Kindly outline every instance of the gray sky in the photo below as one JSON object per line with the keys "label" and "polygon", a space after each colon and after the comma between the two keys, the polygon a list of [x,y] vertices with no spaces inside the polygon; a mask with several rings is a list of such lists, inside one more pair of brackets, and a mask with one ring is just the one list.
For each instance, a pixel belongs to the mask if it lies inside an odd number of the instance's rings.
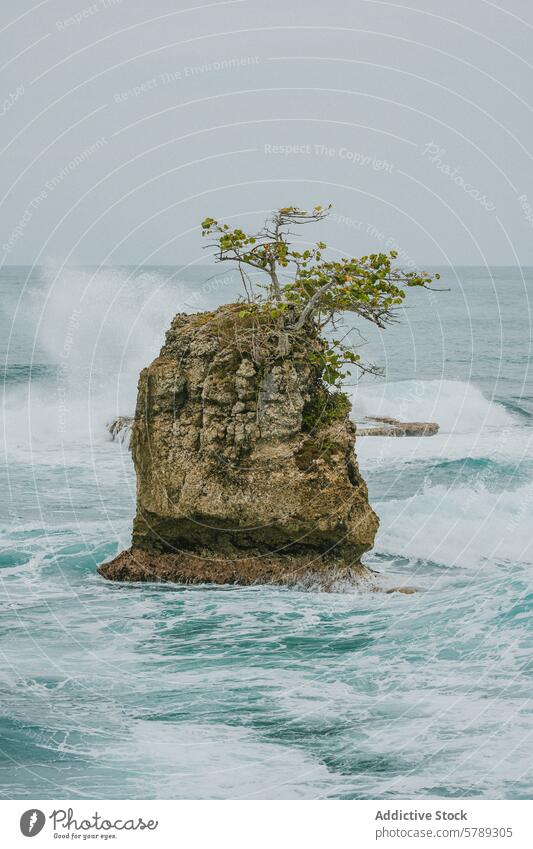
{"label": "gray sky", "polygon": [[505,5],[487,0],[412,0],[405,4],[375,0],[240,0],[204,4],[193,0],[44,0],[33,2],[3,3],[0,18],[2,89],[0,146],[2,150],[0,262],[6,263],[182,264],[206,262],[197,224],[206,214],[254,228],[272,207],[333,202],[335,214],[319,233],[334,249],[355,254],[396,247],[404,264],[533,264],[533,9],[527,0],[506,0]]}

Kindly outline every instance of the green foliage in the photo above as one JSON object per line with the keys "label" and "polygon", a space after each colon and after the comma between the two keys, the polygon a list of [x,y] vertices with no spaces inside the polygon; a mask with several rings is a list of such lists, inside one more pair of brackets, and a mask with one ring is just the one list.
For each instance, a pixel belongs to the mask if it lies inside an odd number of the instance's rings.
{"label": "green foliage", "polygon": [[[331,205],[325,208],[319,205],[310,212],[291,206],[278,209],[257,233],[250,234],[209,217],[202,222],[202,236],[214,236],[213,245],[217,261],[230,261],[237,264],[246,290],[249,306],[243,306],[242,318],[253,305],[264,311],[274,326],[289,337],[293,334],[304,334],[311,327],[320,332],[330,327],[336,328],[340,317],[347,313],[358,315],[382,328],[395,319],[396,312],[403,302],[407,289],[415,287],[429,288],[430,283],[439,276],[393,266],[397,252],[368,254],[359,258],[345,257],[339,260],[323,258],[328,245],[319,240],[314,247],[298,251],[289,242],[291,225],[318,222],[328,215]],[[323,351],[310,353],[310,362],[320,367],[323,381],[330,386],[338,386],[351,372],[344,367],[352,365],[362,370],[375,370],[363,364],[358,354],[338,340],[325,344]],[[246,272],[248,267],[263,272],[265,282],[254,285]],[[290,276],[289,281],[283,284],[279,278],[284,274]]]}
{"label": "green foliage", "polygon": [[343,371],[344,367],[349,364],[359,366],[361,357],[341,341],[343,340],[333,340],[330,345],[326,344],[321,351],[311,351],[307,359],[311,364],[319,366],[322,379],[329,386],[338,386],[344,379],[352,374],[350,370]]}
{"label": "green foliage", "polygon": [[348,415],[351,406],[348,396],[343,392],[339,391],[331,392],[324,386],[318,385],[317,390],[313,395],[310,401],[305,406],[303,412],[303,422],[304,430],[311,433],[316,432],[328,426],[337,420],[342,420]]}

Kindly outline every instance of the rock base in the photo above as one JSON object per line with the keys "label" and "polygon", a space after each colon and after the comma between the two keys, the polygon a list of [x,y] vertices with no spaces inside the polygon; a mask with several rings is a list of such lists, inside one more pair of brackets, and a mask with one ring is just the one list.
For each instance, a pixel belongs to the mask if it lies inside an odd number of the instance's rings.
{"label": "rock base", "polygon": [[348,566],[330,557],[307,554],[297,556],[270,554],[251,555],[241,558],[216,557],[208,552],[153,553],[139,548],[131,548],[119,554],[115,559],[97,567],[99,572],[107,580],[134,582],[171,582],[185,584],[224,584],[244,586],[268,584],[332,591],[343,588],[347,585],[354,586],[364,585],[368,589],[372,589],[372,571],[360,563]]}

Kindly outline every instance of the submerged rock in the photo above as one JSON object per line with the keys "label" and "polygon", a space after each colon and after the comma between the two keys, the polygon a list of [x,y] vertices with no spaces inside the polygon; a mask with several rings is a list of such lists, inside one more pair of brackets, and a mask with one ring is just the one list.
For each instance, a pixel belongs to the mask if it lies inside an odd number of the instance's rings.
{"label": "submerged rock", "polygon": [[126,416],[118,416],[117,418],[106,424],[106,427],[111,436],[112,441],[122,444],[126,444],[129,448],[131,437],[131,433],[134,417]]}
{"label": "submerged rock", "polygon": [[[434,422],[405,422],[389,417],[365,417],[365,424],[361,425],[357,425],[357,432],[358,436],[390,436],[394,437],[409,436],[428,436],[435,435],[439,429],[439,425]],[[368,422],[371,426],[364,426]]]}
{"label": "submerged rock", "polygon": [[344,395],[326,393],[318,378],[317,367],[309,363],[309,346],[322,344],[319,339],[285,343],[283,357],[265,358],[262,338],[248,331],[237,304],[195,315],[178,314],[173,321],[159,357],[141,373],[131,443],[137,478],[137,508],[130,549],[98,569],[104,577],[116,580],[161,580],[244,584],[261,583],[320,585],[327,589],[338,581],[358,579],[370,573],[360,563],[361,555],[372,547],[379,520],[369,505],[367,489],[354,457],[355,427],[348,418],[349,406]]}

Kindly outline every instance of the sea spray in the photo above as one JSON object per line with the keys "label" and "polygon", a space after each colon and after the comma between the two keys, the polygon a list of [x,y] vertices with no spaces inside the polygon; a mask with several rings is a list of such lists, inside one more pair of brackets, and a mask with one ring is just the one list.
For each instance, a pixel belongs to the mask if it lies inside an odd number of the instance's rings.
{"label": "sea spray", "polygon": [[25,341],[32,362],[39,368],[43,362],[49,364],[49,376],[54,378],[54,387],[45,381],[25,382],[4,387],[3,422],[3,438],[8,452],[28,451],[39,446],[88,445],[106,438],[105,423],[118,415],[133,413],[138,377],[141,368],[157,354],[170,319],[176,311],[194,312],[231,284],[228,277],[219,285],[211,279],[196,287],[188,287],[178,275],[169,277],[154,270],[90,269],[45,267],[40,270],[22,292],[18,308],[3,316],[12,326],[11,336]]}

